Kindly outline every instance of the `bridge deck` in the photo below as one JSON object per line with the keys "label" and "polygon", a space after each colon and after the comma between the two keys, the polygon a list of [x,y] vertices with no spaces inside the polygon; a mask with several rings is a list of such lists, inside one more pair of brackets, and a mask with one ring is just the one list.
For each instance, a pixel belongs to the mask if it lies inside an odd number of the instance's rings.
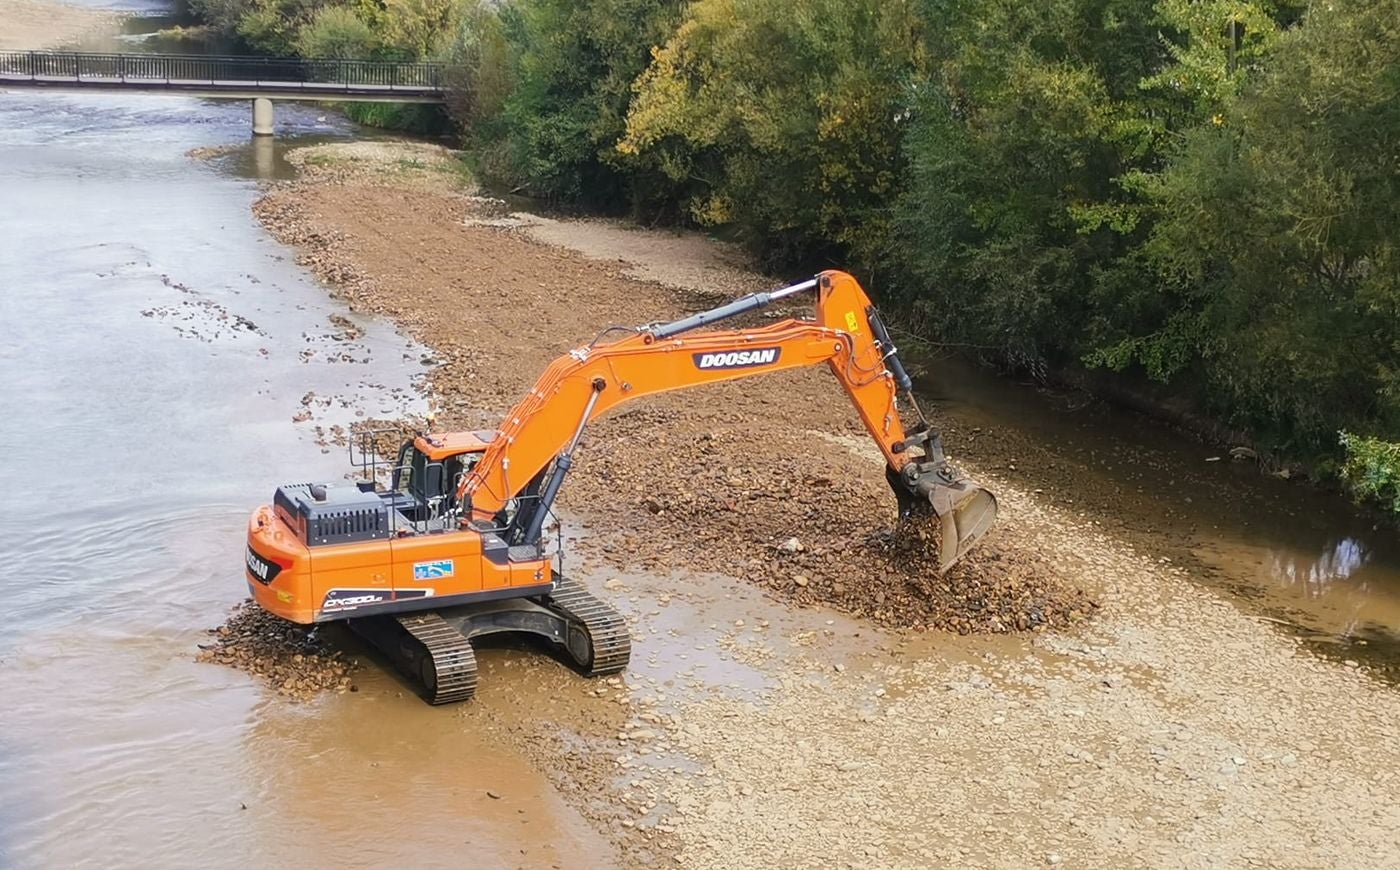
{"label": "bridge deck", "polygon": [[0,86],[57,89],[175,92],[217,98],[265,97],[286,100],[334,100],[439,103],[444,99],[441,64],[216,56],[0,51]]}

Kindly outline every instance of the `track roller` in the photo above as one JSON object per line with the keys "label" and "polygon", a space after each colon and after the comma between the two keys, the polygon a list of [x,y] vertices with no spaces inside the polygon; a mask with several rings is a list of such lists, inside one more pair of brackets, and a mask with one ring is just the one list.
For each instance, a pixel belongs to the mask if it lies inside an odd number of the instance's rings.
{"label": "track roller", "polygon": [[467,700],[475,693],[477,682],[477,668],[475,656],[470,640],[435,612],[421,612],[402,616],[383,616],[349,620],[350,627],[390,658],[401,673],[414,683],[425,700],[435,705]]}

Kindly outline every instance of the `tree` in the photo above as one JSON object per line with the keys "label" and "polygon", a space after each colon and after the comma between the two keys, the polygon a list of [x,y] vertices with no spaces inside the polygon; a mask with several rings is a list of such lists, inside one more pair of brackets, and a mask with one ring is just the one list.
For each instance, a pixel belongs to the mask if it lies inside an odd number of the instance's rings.
{"label": "tree", "polygon": [[1134,252],[1143,231],[1141,198],[1120,182],[1127,174],[1153,165],[1164,130],[1163,107],[1137,85],[1161,67],[1167,51],[1153,0],[1055,0],[1029,4],[1011,0],[930,0],[924,7],[933,69],[913,92],[911,124],[903,145],[908,177],[895,209],[891,257],[903,275],[898,296],[943,337],[979,345],[1019,366],[1066,365],[1090,343],[1101,308],[1112,308],[1141,274]]}
{"label": "tree", "polygon": [[1394,159],[1400,151],[1400,0],[1336,0],[1311,8],[1302,24],[1279,34],[1264,70],[1217,114],[1183,139],[1168,167],[1145,182],[1159,218],[1146,250],[1157,270],[1167,325],[1144,323],[1107,360],[1119,367],[1155,355],[1174,361],[1161,375],[1190,371],[1204,378],[1214,409],[1295,449],[1330,451],[1342,426],[1365,435],[1400,436],[1400,262],[1400,174]]}
{"label": "tree", "polygon": [[371,57],[380,43],[377,36],[367,23],[348,7],[330,6],[318,10],[310,21],[298,30],[296,41],[296,52],[303,57],[358,60]]}
{"label": "tree", "polygon": [[460,6],[458,0],[384,0],[381,24],[383,42],[412,59],[432,59],[444,53],[456,31]]}
{"label": "tree", "polygon": [[671,30],[682,0],[521,0],[485,14],[477,13],[458,44],[458,115],[468,120],[478,162],[489,173],[523,191],[549,199],[610,210],[667,200],[653,189],[658,176],[639,167],[621,168],[613,146],[622,134],[634,79],[645,68],[652,50]]}
{"label": "tree", "polygon": [[898,185],[900,124],[906,85],[923,62],[919,20],[907,0],[816,0],[796,4],[780,0],[698,0],[636,84],[636,94],[618,150],[632,165],[658,169],[686,192],[690,217],[705,225],[730,224],[774,261],[791,262],[823,250],[842,249],[871,264],[885,234],[887,207]]}

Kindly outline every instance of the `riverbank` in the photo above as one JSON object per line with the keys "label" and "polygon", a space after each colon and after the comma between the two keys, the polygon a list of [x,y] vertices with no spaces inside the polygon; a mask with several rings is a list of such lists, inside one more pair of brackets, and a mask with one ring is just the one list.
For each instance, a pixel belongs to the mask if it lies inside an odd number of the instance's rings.
{"label": "riverbank", "polygon": [[0,0],[0,50],[49,49],[70,45],[92,35],[113,31],[121,16],[106,11],[40,0]]}
{"label": "riverbank", "polygon": [[[647,864],[669,855],[685,866],[1025,864],[1188,866],[1385,864],[1399,859],[1400,813],[1391,797],[1400,749],[1400,697],[1359,668],[1322,662],[1140,543],[1096,523],[1064,496],[1020,483],[1015,461],[978,465],[978,443],[997,443],[997,432],[953,430],[949,447],[1001,497],[1004,521],[966,577],[999,592],[1022,584],[1068,602],[1093,599],[1097,608],[1068,606],[1058,627],[983,638],[907,627],[963,628],[960,615],[923,612],[927,592],[881,563],[871,545],[892,514],[877,457],[824,370],[701,390],[627,409],[590,431],[565,499],[582,564],[574,572],[624,606],[639,649],[626,679],[598,685],[530,664],[483,676],[483,697],[462,709],[465,728],[491,731],[533,757],[565,791],[593,795],[584,809],[618,844],[624,864]],[[255,211],[354,310],[386,315],[434,350],[433,395],[444,427],[492,425],[546,362],[613,322],[636,324],[670,317],[708,298],[772,285],[729,250],[697,239],[597,222],[555,222],[514,214],[473,194],[447,160],[331,148],[303,153],[304,179],[271,190]],[[532,692],[490,688],[503,681],[541,681],[558,702],[520,714]],[[794,553],[778,546],[792,536],[803,546]],[[968,631],[994,628],[985,613]]]}

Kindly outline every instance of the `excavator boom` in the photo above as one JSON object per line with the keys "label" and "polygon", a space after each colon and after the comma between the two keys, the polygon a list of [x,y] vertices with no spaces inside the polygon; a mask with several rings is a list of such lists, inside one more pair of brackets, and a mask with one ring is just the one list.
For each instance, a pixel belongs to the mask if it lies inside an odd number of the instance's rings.
{"label": "excavator boom", "polygon": [[[543,492],[537,511],[543,518],[572,464],[572,446],[587,423],[621,404],[647,395],[825,363],[837,378],[885,458],[902,516],[924,508],[938,515],[943,535],[939,569],[946,570],[976,544],[995,521],[995,500],[988,491],[953,470],[913,396],[912,385],[876,309],[853,276],[833,271],[770,293],[755,294],[669,324],[636,328],[614,341],[581,347],[556,360],[508,415],[478,465],[460,482],[456,501],[472,508],[462,522],[488,522],[534,481]],[[760,308],[778,299],[804,292],[816,292],[815,318],[811,320],[788,319],[754,329],[699,331],[702,327]],[[917,419],[907,431],[896,404],[902,392]],[[537,477],[553,465],[547,481]],[[538,531],[538,521],[526,530]]]}

